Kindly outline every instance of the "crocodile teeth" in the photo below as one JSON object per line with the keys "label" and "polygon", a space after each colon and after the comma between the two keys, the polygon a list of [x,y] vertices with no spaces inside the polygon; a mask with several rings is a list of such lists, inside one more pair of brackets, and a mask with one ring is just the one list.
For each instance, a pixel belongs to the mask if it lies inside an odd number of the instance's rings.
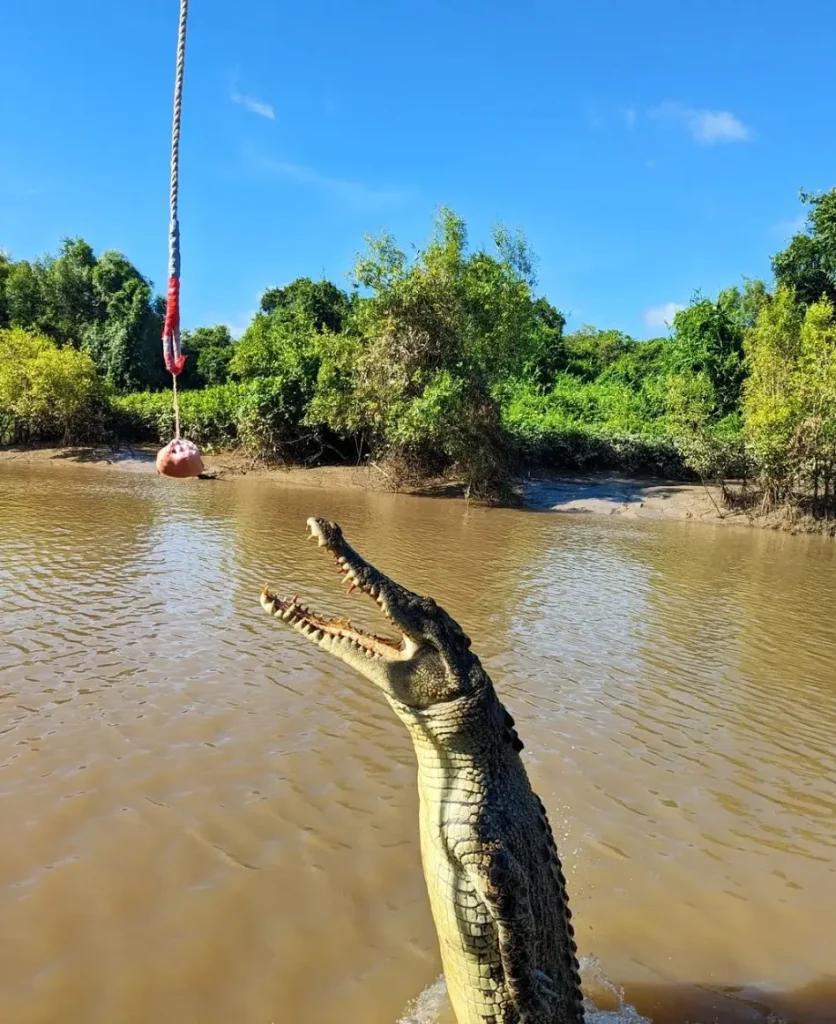
{"label": "crocodile teeth", "polygon": [[[349,620],[337,619],[327,620],[300,603],[298,594],[285,600],[275,595],[265,586],[262,595],[262,604],[271,614],[292,626],[295,630],[325,649],[333,650],[336,645],[347,644],[346,650],[361,652],[368,658],[378,660],[396,656],[393,652],[404,651],[404,642],[376,635],[354,627]],[[317,538],[319,546],[325,546],[334,559],[335,572],[339,573],[350,594],[359,589],[373,599],[389,622],[395,621],[387,610],[382,584],[366,566],[356,566],[344,555],[335,553],[323,536],[321,528],[312,518],[308,523],[310,539]]]}

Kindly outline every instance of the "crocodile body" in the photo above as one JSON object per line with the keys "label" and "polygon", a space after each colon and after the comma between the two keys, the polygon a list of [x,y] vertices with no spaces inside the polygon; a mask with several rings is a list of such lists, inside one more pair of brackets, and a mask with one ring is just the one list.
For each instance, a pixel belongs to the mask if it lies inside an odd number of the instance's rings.
{"label": "crocodile body", "polygon": [[584,1015],[574,938],[564,876],[545,808],[533,791],[519,753],[522,748],[515,726],[459,625],[431,599],[410,592],[365,561],[349,546],[337,524],[314,518],[307,520],[313,537],[332,554],[350,587],[369,594],[402,636],[397,641],[367,633],[343,620],[327,620],[293,599],[283,601],[265,588],[261,600],[264,610],[285,622],[379,686],[412,737],[418,765],[420,843],[423,868],[449,996],[459,1024],[583,1024]]}

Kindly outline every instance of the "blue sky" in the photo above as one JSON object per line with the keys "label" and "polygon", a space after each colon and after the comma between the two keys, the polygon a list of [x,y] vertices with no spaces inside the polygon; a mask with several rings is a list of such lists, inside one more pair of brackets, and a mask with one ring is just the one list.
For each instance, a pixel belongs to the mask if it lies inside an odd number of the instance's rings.
{"label": "blue sky", "polygon": [[[835,10],[833,1],[705,0],[590,0],[572,5],[546,0],[423,0],[311,1],[297,5],[255,0],[191,0],[182,151],[183,325],[226,322],[239,331],[256,308],[260,292],[301,275],[327,275],[342,285],[366,234],[389,228],[403,247],[425,242],[434,208],[442,202],[466,218],[473,244],[487,241],[494,221],[523,229],[538,257],[539,290],[569,316],[571,329],[588,322],[645,337],[663,332],[663,321],[698,288],[709,295],[748,276],[769,275],[769,258],[800,225],[799,188],[826,189],[836,184],[836,131],[833,123]],[[62,235],[83,236],[97,249],[120,248],[163,291],[165,282],[170,114],[177,12],[177,0],[145,0],[141,3],[42,0],[38,5],[6,4],[0,36],[0,247],[23,259],[55,249]]]}

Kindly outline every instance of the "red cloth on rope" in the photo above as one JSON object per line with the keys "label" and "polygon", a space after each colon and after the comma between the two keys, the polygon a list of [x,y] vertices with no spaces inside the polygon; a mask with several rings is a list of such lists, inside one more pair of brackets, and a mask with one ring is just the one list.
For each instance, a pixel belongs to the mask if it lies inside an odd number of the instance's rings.
{"label": "red cloth on rope", "polygon": [[163,341],[164,359],[167,371],[175,376],[180,374],[185,364],[187,357],[182,354],[180,343],[180,320],[179,301],[180,283],[179,278],[173,276],[169,278],[165,321],[163,333]]}

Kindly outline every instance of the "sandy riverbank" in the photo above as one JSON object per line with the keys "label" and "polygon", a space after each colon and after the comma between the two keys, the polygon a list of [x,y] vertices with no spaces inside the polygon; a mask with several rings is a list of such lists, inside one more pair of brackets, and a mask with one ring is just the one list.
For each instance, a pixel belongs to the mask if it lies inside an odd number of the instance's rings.
{"label": "sandy riverbank", "polygon": [[[718,490],[693,483],[628,478],[610,474],[571,475],[542,473],[517,480],[516,489],[523,507],[544,513],[605,515],[633,519],[686,521],[787,530],[794,532],[835,534],[836,525],[808,519],[793,522],[782,512],[763,516],[725,510]],[[221,481],[249,475],[275,479],[285,486],[391,491],[396,489],[390,475],[375,465],[354,466],[280,467],[257,464],[242,452],[232,451],[204,455],[204,464]],[[60,468],[82,465],[101,469],[154,474],[156,448],[142,446],[116,449],[105,447],[38,448],[0,447],[0,473],[5,464],[32,464]],[[400,488],[404,493],[463,499],[463,490],[455,481],[435,480],[418,487]]]}

